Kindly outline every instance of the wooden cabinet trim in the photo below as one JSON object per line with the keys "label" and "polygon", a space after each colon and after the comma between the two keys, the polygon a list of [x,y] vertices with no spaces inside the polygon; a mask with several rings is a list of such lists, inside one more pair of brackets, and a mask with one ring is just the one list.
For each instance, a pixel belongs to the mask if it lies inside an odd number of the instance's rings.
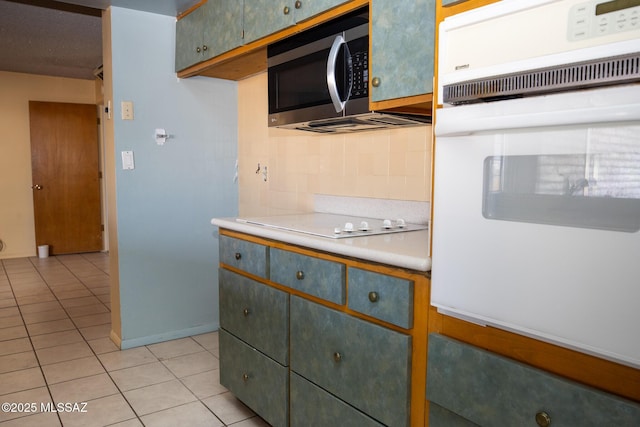
{"label": "wooden cabinet trim", "polygon": [[582,353],[514,333],[488,326],[484,327],[438,313],[436,307],[430,307],[429,324],[429,333],[435,332],[513,359],[583,384],[592,387],[635,401],[640,402],[640,370]]}
{"label": "wooden cabinet trim", "polygon": [[177,15],[177,20],[181,19],[185,16],[192,12],[196,9],[207,3],[208,0],[200,0],[198,3],[181,12]]}

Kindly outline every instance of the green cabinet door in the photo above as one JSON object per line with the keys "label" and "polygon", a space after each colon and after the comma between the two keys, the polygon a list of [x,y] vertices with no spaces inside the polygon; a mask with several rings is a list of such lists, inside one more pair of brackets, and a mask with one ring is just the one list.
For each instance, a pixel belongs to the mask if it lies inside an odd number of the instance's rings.
{"label": "green cabinet door", "polygon": [[277,427],[287,427],[289,416],[289,373],[288,368],[281,365],[245,343],[223,329],[219,330],[220,357],[220,383],[225,387],[272,426]]}
{"label": "green cabinet door", "polygon": [[442,5],[444,7],[460,3],[461,3],[467,0],[440,0]]}
{"label": "green cabinet door", "polygon": [[[470,426],[476,424],[480,426],[536,426],[538,413],[543,420],[542,411],[551,417],[551,427],[597,427],[602,426],[635,427],[640,425],[640,404],[583,385],[471,345],[437,334],[430,334],[428,348],[427,399],[440,407],[434,416],[430,416],[430,427]],[[456,419],[456,415],[467,420]],[[444,408],[452,413],[445,413]]]}
{"label": "green cabinet door", "polygon": [[244,0],[244,44],[249,43],[269,35],[326,11],[334,7],[347,3],[352,0]]}
{"label": "green cabinet door", "polygon": [[204,59],[208,59],[242,45],[243,39],[243,2],[236,0],[210,0],[201,7],[204,13],[203,40],[203,53]]}
{"label": "green cabinet door", "polygon": [[293,295],[290,299],[290,364],[293,371],[378,421],[390,427],[405,427],[409,425],[410,408],[411,337],[328,308]]}
{"label": "green cabinet door", "polygon": [[295,19],[297,23],[340,5],[347,3],[352,0],[304,0],[294,1],[292,0],[295,10]]}
{"label": "green cabinet door", "polygon": [[283,29],[295,24],[294,1],[290,0],[244,0],[244,43],[246,44]]}
{"label": "green cabinet door", "polygon": [[375,102],[404,97],[433,93],[435,22],[435,0],[370,0],[371,32],[371,100]]}
{"label": "green cabinet door", "polygon": [[243,19],[243,2],[236,0],[211,0],[176,22],[176,51],[175,58],[176,72],[190,66],[208,59],[239,46],[242,44]]}
{"label": "green cabinet door", "polygon": [[283,365],[288,365],[289,351],[289,295],[286,293],[225,269],[219,269],[219,278],[220,326]]}
{"label": "green cabinet door", "polygon": [[383,425],[312,383],[292,371],[290,375],[290,427],[324,427],[329,426],[352,427],[384,427]]}
{"label": "green cabinet door", "polygon": [[204,20],[203,15],[202,8],[198,8],[191,13],[176,22],[176,36],[175,65],[176,71],[179,71],[201,61],[202,59],[202,28]]}

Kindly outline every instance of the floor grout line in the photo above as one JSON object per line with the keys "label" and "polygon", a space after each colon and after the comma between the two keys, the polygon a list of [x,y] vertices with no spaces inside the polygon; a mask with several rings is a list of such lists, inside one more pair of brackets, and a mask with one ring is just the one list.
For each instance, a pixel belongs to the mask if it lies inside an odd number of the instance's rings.
{"label": "floor grout line", "polygon": [[[71,316],[74,307],[81,307],[85,305],[72,306],[64,305],[63,301],[76,298],[60,298],[56,292],[56,285],[52,277],[58,277],[59,270],[67,273],[95,298],[107,309],[107,313],[111,313],[111,308],[95,294],[92,288],[85,282],[100,275],[93,275],[84,276],[78,271],[86,272],[84,265],[90,265],[103,275],[109,276],[108,266],[103,259],[96,257],[81,254],[69,256],[61,259],[54,257],[44,262],[34,257],[15,260],[0,260],[0,287],[5,279],[12,296],[14,305],[22,323],[26,336],[17,339],[27,338],[41,376],[45,386],[38,386],[37,388],[45,387],[49,398],[54,405],[58,403],[54,398],[52,387],[61,384],[104,374],[115,387],[116,393],[89,399],[88,402],[117,395],[122,398],[134,417],[115,423],[130,422],[136,419],[142,426],[146,425],[142,418],[159,412],[168,411],[194,403],[198,403],[223,426],[233,425],[252,426],[265,426],[264,422],[251,413],[228,424],[209,406],[204,401],[228,393],[228,391],[216,391],[212,396],[199,397],[195,390],[190,389],[189,384],[193,387],[198,386],[192,382],[188,382],[188,378],[204,375],[219,369],[218,367],[200,372],[181,374],[182,378],[168,366],[166,362],[182,357],[202,353],[210,355],[215,359],[219,359],[214,346],[212,347],[208,337],[201,342],[194,337],[205,334],[181,338],[190,340],[195,345],[193,349],[199,351],[173,354],[170,350],[164,358],[161,351],[157,356],[150,347],[157,344],[146,345],[137,348],[144,348],[152,355],[155,360],[148,363],[158,363],[171,374],[171,379],[137,387],[124,391],[113,376],[115,372],[130,368],[137,368],[147,363],[136,364],[119,369],[109,370],[100,356],[110,353],[114,353],[121,350],[106,351],[98,353],[100,347],[94,348],[89,341],[94,341],[102,338],[89,339],[82,332],[76,319],[94,315],[95,313],[77,316]],[[148,414],[139,414],[135,409],[133,404],[125,393],[174,381],[195,400],[167,408],[156,410]],[[49,335],[71,331],[75,331],[81,337],[80,341],[90,349],[90,355],[43,364],[38,352],[50,348],[75,344],[69,343],[48,346],[36,349],[34,338],[41,335]],[[34,330],[33,324],[48,323],[68,319],[71,323],[73,329],[62,331],[47,332],[35,335],[27,327],[25,313],[22,308],[30,305],[56,301],[58,307],[54,310],[62,309],[66,319],[59,319],[40,321],[28,324]],[[85,358],[94,357],[103,372],[79,377],[50,384],[45,373],[46,366]],[[16,290],[23,286],[27,289],[31,287],[37,288],[41,285],[54,297],[52,301],[36,301],[35,294],[25,294],[21,299],[32,297],[33,302],[21,304],[16,294]],[[61,426],[64,418],[61,413],[56,413],[57,419]],[[39,279],[31,283],[30,274]],[[10,394],[19,393],[26,390],[10,391]],[[33,311],[33,313],[42,313],[53,310]],[[20,372],[25,368],[18,368],[11,372]],[[227,399],[220,398],[218,402],[223,402]],[[11,280],[11,276],[15,277],[13,283]],[[99,326],[99,325],[89,325],[88,327]],[[4,421],[0,421],[1,427]],[[19,417],[12,420],[24,418]]]}

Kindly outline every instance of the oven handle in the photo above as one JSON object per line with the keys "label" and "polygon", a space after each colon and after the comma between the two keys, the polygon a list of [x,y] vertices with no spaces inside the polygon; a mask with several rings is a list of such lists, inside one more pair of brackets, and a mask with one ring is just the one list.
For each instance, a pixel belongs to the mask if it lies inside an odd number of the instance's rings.
{"label": "oven handle", "polygon": [[[327,63],[327,82],[329,93],[335,109],[338,113],[344,110],[346,103],[350,96],[351,90],[351,85],[350,87],[345,100],[341,99],[337,88],[336,69],[337,60],[340,49],[343,45],[347,51],[347,56],[350,57],[350,54],[347,43],[341,35],[337,35],[330,50]],[[350,66],[348,72],[353,73]],[[348,81],[352,81],[351,77]]]}

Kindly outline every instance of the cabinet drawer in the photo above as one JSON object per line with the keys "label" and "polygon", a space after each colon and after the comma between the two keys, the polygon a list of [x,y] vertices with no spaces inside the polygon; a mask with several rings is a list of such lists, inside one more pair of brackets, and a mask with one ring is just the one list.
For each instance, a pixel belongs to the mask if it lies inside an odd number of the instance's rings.
{"label": "cabinet drawer", "polygon": [[409,419],[410,373],[411,337],[330,309],[298,297],[291,296],[291,307],[290,337],[291,343],[291,369],[384,424],[390,426],[407,426]]}
{"label": "cabinet drawer", "polygon": [[268,264],[269,252],[266,246],[226,236],[221,235],[219,244],[220,262],[234,267],[260,277],[268,278]]}
{"label": "cabinet drawer", "polygon": [[272,248],[270,267],[271,280],[278,283],[311,295],[339,304],[345,304],[345,265],[334,262],[311,257],[283,250]]}
{"label": "cabinet drawer", "polygon": [[[429,421],[429,426],[434,427],[478,427],[478,425],[430,401],[428,417]],[[532,427],[536,426],[532,424]]]}
{"label": "cabinet drawer", "polygon": [[353,427],[383,427],[383,425],[330,394],[291,371],[290,384],[290,401],[291,427],[321,427],[330,426]]}
{"label": "cabinet drawer", "polygon": [[247,345],[222,329],[219,331],[220,351],[220,383],[227,388],[238,398],[273,426],[288,426],[288,398],[289,392],[288,369]]}
{"label": "cabinet drawer", "polygon": [[[584,386],[461,342],[436,334],[430,334],[429,338],[427,388],[427,399],[480,426],[536,426],[536,415],[542,411],[549,415],[553,427],[623,426],[628,427],[640,425],[640,405]],[[438,419],[430,417],[430,427],[449,426],[445,423],[437,423]]]}
{"label": "cabinet drawer", "polygon": [[227,270],[219,269],[219,278],[220,323],[222,327],[283,365],[288,365],[288,353],[289,341],[288,336],[289,298],[288,294]]}
{"label": "cabinet drawer", "polygon": [[413,282],[408,280],[350,267],[348,271],[348,307],[354,310],[407,329],[413,328]]}

